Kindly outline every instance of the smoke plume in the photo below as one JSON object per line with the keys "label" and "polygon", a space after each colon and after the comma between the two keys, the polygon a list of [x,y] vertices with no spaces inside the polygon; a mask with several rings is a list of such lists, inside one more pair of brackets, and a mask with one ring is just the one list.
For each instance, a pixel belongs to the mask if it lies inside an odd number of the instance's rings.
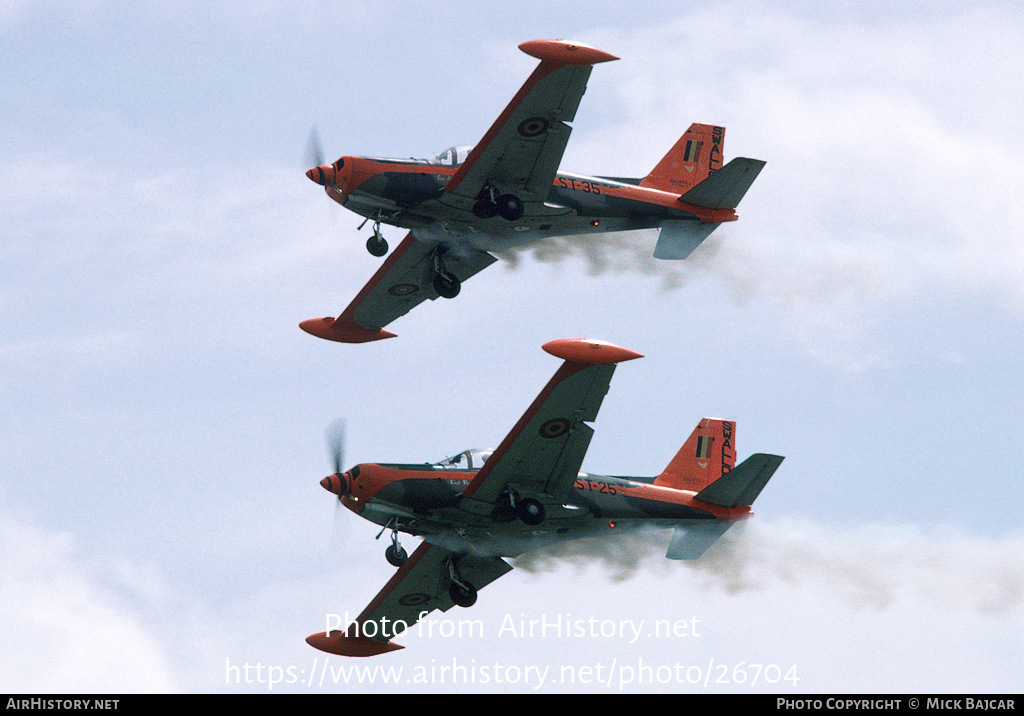
{"label": "smoke plume", "polygon": [[663,290],[670,291],[683,287],[693,275],[711,272],[721,247],[720,238],[717,233],[706,239],[690,257],[682,261],[655,259],[653,253],[657,238],[657,229],[624,232],[556,237],[522,247],[514,248],[498,254],[512,271],[517,269],[523,256],[528,256],[539,263],[554,264],[580,257],[586,262],[588,276],[599,276],[613,273],[622,274],[632,273],[661,279]]}
{"label": "smoke plume", "polygon": [[678,570],[686,572],[686,579],[703,587],[732,594],[765,590],[781,584],[793,588],[824,588],[856,607],[882,610],[899,601],[923,602],[954,612],[967,612],[999,617],[1024,608],[1024,538],[1017,536],[1001,538],[974,537],[948,531],[906,527],[875,526],[840,529],[801,523],[778,524],[741,524],[732,528],[697,561],[670,561],[664,557],[672,533],[666,530],[648,530],[556,544],[517,558],[513,566],[532,573],[551,572],[568,563],[580,569],[599,564],[613,581],[631,580],[642,570]]}

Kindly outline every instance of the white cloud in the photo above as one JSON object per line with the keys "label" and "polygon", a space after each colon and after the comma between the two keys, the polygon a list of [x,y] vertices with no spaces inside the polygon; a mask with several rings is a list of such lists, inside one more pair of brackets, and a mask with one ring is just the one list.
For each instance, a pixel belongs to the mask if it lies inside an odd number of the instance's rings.
{"label": "white cloud", "polygon": [[70,534],[49,534],[9,515],[0,515],[0,571],[5,576],[0,583],[0,601],[5,605],[0,617],[6,646],[0,659],[0,681],[8,691],[50,693],[126,693],[175,691],[180,685],[157,637],[135,612],[124,604],[124,593],[118,593],[91,572],[91,560]]}
{"label": "white cloud", "polygon": [[641,31],[607,31],[594,42],[624,57],[621,62],[595,68],[587,103],[601,95],[600,83],[614,83],[620,103],[602,109],[603,129],[583,132],[584,112],[566,156],[583,171],[643,175],[692,120],[726,124],[726,157],[741,155],[766,159],[767,165],[739,209],[740,219],[724,242],[712,268],[733,286],[737,297],[764,297],[776,302],[804,348],[830,362],[870,365],[886,359],[887,350],[872,333],[873,314],[940,298],[994,302],[1019,316],[1024,303],[1024,245],[1018,240],[1024,228],[1024,149],[1015,129],[1024,100],[1018,78],[1024,61],[1009,40],[1024,30],[1024,16],[1014,8],[961,9],[899,23],[885,13],[859,19],[791,14],[757,3],[728,3]]}

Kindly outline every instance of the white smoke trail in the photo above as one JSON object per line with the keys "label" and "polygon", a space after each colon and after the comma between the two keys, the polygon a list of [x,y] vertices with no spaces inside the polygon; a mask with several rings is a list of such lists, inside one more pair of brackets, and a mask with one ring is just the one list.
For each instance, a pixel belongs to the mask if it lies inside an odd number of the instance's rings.
{"label": "white smoke trail", "polygon": [[566,562],[580,568],[599,563],[613,581],[629,580],[642,569],[686,570],[690,580],[697,578],[701,587],[733,594],[768,590],[775,586],[825,588],[855,607],[882,610],[899,601],[922,602],[953,612],[969,612],[987,616],[1002,616],[1024,608],[1024,537],[985,538],[956,533],[948,530],[882,526],[841,529],[796,522],[781,524],[740,524],[728,532],[698,561],[675,561],[664,559],[671,533],[663,530],[644,531],[607,538],[561,543],[516,558],[515,567],[534,573],[553,571]]}
{"label": "white smoke trail", "polygon": [[688,259],[681,261],[655,259],[653,253],[658,231],[651,229],[625,232],[556,237],[523,247],[515,248],[499,254],[511,270],[518,269],[522,256],[527,255],[539,263],[554,264],[579,257],[585,261],[588,275],[595,276],[630,273],[659,278],[665,291],[671,291],[685,286],[691,277],[697,274],[710,272],[716,264],[715,260],[721,249],[721,238],[716,234],[706,239]]}

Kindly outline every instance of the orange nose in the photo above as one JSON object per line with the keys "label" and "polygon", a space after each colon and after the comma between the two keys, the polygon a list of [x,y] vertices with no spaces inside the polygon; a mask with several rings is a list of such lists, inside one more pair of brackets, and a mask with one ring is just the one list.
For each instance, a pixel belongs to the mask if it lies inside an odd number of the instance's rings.
{"label": "orange nose", "polygon": [[334,165],[326,164],[309,169],[306,173],[307,177],[316,183],[324,186],[333,185],[337,177],[337,171]]}

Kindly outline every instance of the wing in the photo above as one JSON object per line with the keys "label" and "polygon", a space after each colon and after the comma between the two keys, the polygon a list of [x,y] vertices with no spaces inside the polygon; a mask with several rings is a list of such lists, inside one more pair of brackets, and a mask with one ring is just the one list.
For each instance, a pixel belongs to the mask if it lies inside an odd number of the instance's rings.
{"label": "wing", "polygon": [[458,556],[441,547],[423,542],[350,626],[344,631],[321,632],[307,637],[307,643],[325,652],[347,656],[370,656],[403,648],[391,640],[434,610],[447,611],[455,604],[449,593],[453,575],[479,589],[512,570],[511,566],[498,557]]}
{"label": "wing", "polygon": [[462,493],[460,508],[479,514],[490,513],[507,488],[513,488],[520,498],[532,497],[546,506],[556,507],[564,504],[577,477],[594,430],[586,423],[595,420],[617,362],[642,357],[638,353],[604,342],[581,339],[568,339],[544,344],[545,350],[565,360],[548,384]]}
{"label": "wing", "polygon": [[454,275],[462,282],[496,261],[494,256],[471,248],[445,251],[438,243],[419,240],[410,232],[390,255],[340,316],[312,319],[300,323],[301,328],[311,334],[324,339],[350,343],[359,343],[393,337],[395,333],[381,329],[427,299],[434,300],[439,296],[432,283],[437,272],[436,261],[441,260],[445,271]]}
{"label": "wing", "polygon": [[441,202],[470,211],[485,188],[491,185],[496,192],[516,194],[524,203],[526,215],[542,213],[571,131],[570,126],[585,90],[593,64],[619,58],[587,46],[559,41],[534,41],[521,44],[519,49],[543,60],[446,185]]}

